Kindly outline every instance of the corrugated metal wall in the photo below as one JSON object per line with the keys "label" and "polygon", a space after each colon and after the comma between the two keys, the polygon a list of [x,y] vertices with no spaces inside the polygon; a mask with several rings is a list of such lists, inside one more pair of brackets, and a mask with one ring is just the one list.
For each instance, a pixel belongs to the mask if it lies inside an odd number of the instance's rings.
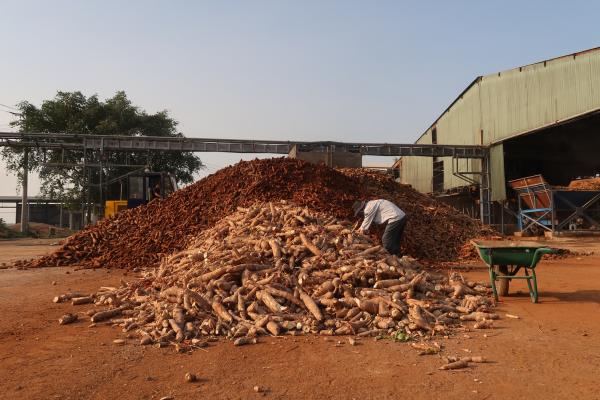
{"label": "corrugated metal wall", "polygon": [[481,96],[482,126],[484,133],[484,144],[490,144],[523,133],[600,108],[600,50],[596,50],[573,56],[568,56],[483,77],[478,88]]}
{"label": "corrugated metal wall", "polygon": [[[438,141],[439,144],[447,144],[445,143],[472,145],[481,143],[480,127],[481,125],[481,114],[479,106],[479,90],[468,90],[463,94],[447,112],[447,117],[440,120],[436,126]],[[451,188],[466,185],[470,183],[460,177],[453,174],[453,172],[471,172],[480,170],[480,160],[458,160],[458,165],[452,166],[452,158],[444,158],[444,188]],[[479,176],[475,175],[468,175],[471,179],[479,180]],[[461,132],[465,134],[455,135],[454,132]]]}
{"label": "corrugated metal wall", "polygon": [[[475,81],[425,133],[417,143],[431,143],[431,130],[435,127],[439,144],[482,144],[487,145],[579,115],[595,110],[600,108],[600,48],[485,76]],[[411,184],[421,192],[431,192],[432,161],[409,157],[404,161],[401,176],[402,182]],[[500,147],[493,151],[492,168],[492,197],[497,200],[505,198],[504,171],[493,171],[503,166],[502,151]],[[466,185],[465,181],[453,175],[451,159],[444,159],[444,185],[446,189]],[[479,161],[461,161],[459,166],[461,170],[477,171],[480,167]]]}
{"label": "corrugated metal wall", "polygon": [[[404,157],[402,160],[402,165],[400,173],[400,181],[411,185],[420,192],[427,193],[432,191],[433,160],[429,157]],[[419,139],[418,143],[431,144],[431,135],[429,133],[424,135]]]}

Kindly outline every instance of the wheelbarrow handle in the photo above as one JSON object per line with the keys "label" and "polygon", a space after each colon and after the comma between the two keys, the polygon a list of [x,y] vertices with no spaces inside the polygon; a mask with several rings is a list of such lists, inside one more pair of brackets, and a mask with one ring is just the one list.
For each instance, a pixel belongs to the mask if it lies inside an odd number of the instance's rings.
{"label": "wheelbarrow handle", "polygon": [[532,262],[529,268],[534,269],[537,264],[541,258],[543,254],[553,254],[557,252],[555,249],[547,248],[548,247],[544,247],[540,248],[537,248],[532,259]]}

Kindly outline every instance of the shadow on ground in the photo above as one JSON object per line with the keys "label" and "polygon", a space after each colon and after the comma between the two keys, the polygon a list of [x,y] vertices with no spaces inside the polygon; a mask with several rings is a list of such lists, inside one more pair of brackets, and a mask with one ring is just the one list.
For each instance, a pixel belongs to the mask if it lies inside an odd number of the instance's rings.
{"label": "shadow on ground", "polygon": [[596,303],[600,304],[600,290],[579,290],[572,292],[540,292],[540,297],[546,296],[556,298],[560,301],[569,302],[575,302]]}

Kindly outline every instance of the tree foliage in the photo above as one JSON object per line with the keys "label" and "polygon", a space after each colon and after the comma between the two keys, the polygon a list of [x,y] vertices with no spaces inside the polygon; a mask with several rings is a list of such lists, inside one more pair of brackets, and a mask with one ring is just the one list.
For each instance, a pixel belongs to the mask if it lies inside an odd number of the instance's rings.
{"label": "tree foliage", "polygon": [[[151,115],[132,104],[125,92],[119,91],[111,98],[101,102],[96,95],[86,97],[80,92],[65,92],[59,91],[53,99],[44,101],[39,108],[25,100],[19,104],[20,116],[11,125],[18,128],[20,132],[39,133],[75,133],[85,135],[113,135],[179,137],[183,136],[177,129],[177,122],[164,110]],[[96,168],[88,168],[86,177],[83,167],[76,165],[83,163],[83,151],[72,151],[31,149],[29,155],[29,170],[38,172],[42,183],[41,189],[42,195],[61,200],[74,206],[84,200],[84,182],[98,183],[100,178],[100,170]],[[202,168],[201,160],[191,152],[153,152],[149,153],[135,152],[113,152],[102,154],[88,154],[88,162],[99,162],[101,157],[104,165],[119,164],[146,165],[153,171],[171,172],[179,183],[192,183],[194,174]],[[8,170],[16,173],[20,180],[24,162],[22,149],[4,148],[1,155],[6,162]],[[102,178],[106,181],[132,171],[131,167],[111,167],[102,169]],[[91,190],[92,201],[99,202],[99,190]]]}

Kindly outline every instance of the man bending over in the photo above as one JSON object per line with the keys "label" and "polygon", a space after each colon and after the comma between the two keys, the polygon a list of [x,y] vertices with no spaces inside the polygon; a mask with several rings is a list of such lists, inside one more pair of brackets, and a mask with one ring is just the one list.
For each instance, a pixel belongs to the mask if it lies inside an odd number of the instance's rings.
{"label": "man bending over", "polygon": [[354,215],[365,217],[358,231],[366,234],[372,223],[379,224],[386,224],[385,230],[382,239],[382,245],[390,254],[400,256],[400,243],[407,219],[406,213],[393,203],[387,200],[381,199],[367,201],[358,201],[353,204]]}

